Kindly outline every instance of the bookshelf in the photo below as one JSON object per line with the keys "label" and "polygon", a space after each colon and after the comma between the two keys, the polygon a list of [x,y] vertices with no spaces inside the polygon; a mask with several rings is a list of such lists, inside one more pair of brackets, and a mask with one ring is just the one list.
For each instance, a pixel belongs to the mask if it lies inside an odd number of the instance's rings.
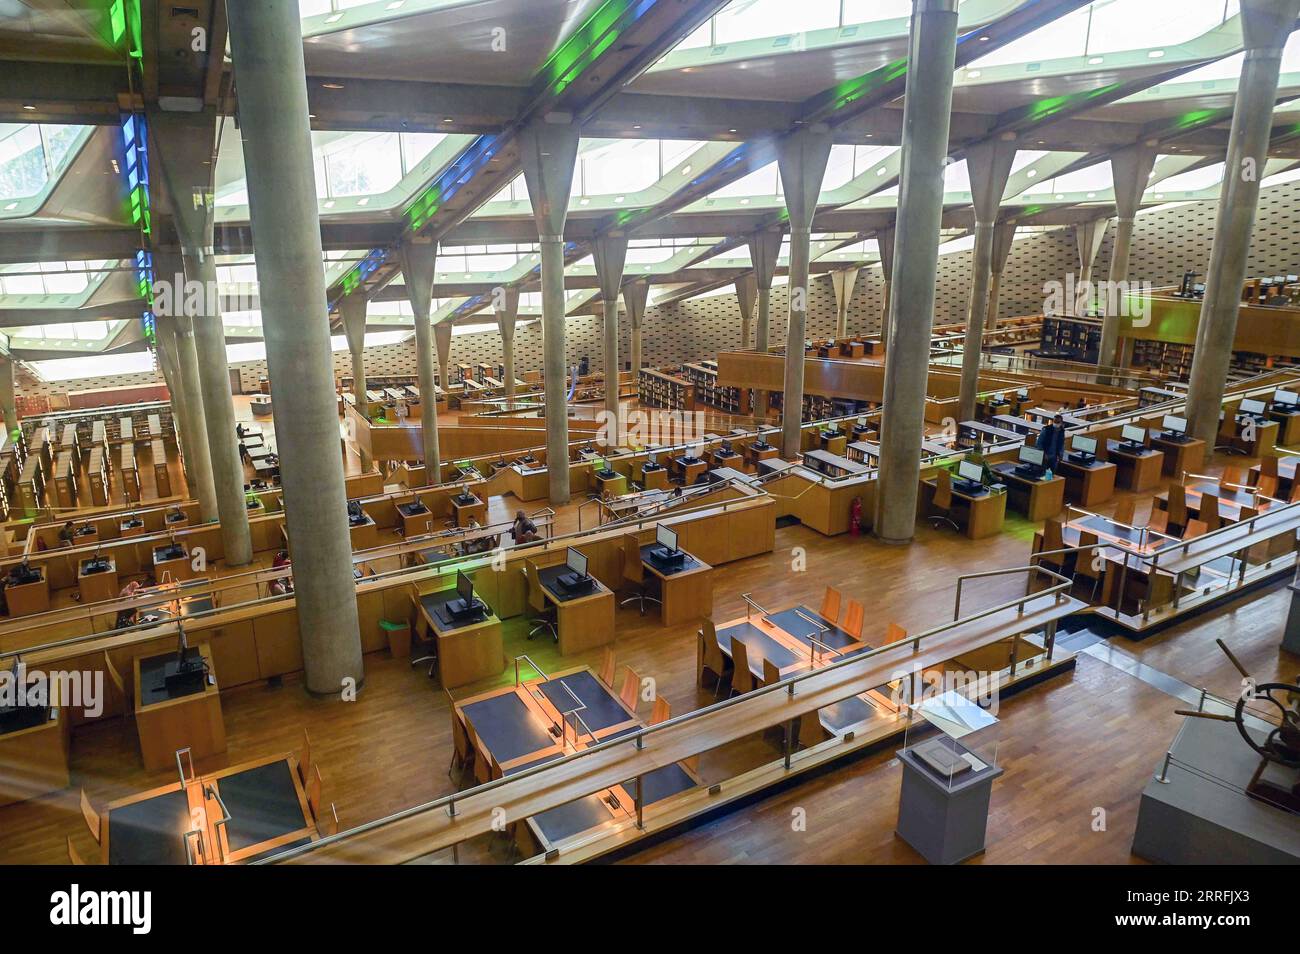
{"label": "bookshelf", "polygon": [[643,406],[682,410],[696,410],[696,386],[689,381],[676,375],[644,367],[640,372],[638,380],[638,390],[640,402]]}
{"label": "bookshelf", "polygon": [[732,414],[744,414],[749,400],[741,394],[744,389],[718,385],[717,380],[718,373],[716,361],[702,361],[695,364],[687,364],[683,366],[683,376],[695,386],[696,401]]}

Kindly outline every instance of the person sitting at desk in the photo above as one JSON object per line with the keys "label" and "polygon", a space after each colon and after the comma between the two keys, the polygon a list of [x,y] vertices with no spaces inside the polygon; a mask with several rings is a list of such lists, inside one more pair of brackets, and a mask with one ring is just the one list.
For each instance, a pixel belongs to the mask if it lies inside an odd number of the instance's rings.
{"label": "person sitting at desk", "polygon": [[58,534],[58,539],[61,546],[72,547],[74,542],[74,537],[73,522],[68,520],[60,530]]}
{"label": "person sitting at desk", "polygon": [[[490,551],[496,547],[497,538],[493,536],[485,536],[467,539],[462,543],[462,553],[466,555],[477,554]],[[467,533],[471,534],[483,528],[475,518],[471,517],[466,528]]]}
{"label": "person sitting at desk", "polygon": [[[271,581],[268,588],[271,595],[286,595],[294,591],[292,577],[284,576]],[[281,569],[291,566],[291,561],[287,550],[280,549],[273,558],[272,569]]]}
{"label": "person sitting at desk", "polygon": [[1036,446],[1043,454],[1045,468],[1050,471],[1055,469],[1064,450],[1065,432],[1063,417],[1059,412],[1048,425],[1043,427],[1038,436]]}
{"label": "person sitting at desk", "polygon": [[532,542],[539,539],[536,526],[525,514],[523,510],[518,510],[510,531],[512,538],[516,544]]}
{"label": "person sitting at desk", "polygon": [[[136,621],[138,609],[133,607],[120,609],[116,619],[115,628],[122,628],[133,625]],[[135,597],[141,588],[140,582],[134,580],[127,583],[119,592],[119,599],[130,599]]]}

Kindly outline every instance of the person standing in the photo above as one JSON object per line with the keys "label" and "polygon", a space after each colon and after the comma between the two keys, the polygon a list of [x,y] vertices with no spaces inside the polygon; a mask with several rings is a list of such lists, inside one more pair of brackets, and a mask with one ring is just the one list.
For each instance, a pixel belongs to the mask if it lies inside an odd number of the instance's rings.
{"label": "person standing", "polygon": [[1045,467],[1049,470],[1055,470],[1059,460],[1064,451],[1065,441],[1065,430],[1063,416],[1058,413],[1039,433],[1036,446],[1043,454]]}

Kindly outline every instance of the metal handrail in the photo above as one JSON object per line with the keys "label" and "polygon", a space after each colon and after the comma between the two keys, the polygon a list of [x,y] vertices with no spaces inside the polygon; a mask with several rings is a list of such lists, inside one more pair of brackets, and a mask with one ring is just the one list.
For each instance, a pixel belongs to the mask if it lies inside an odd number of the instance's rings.
{"label": "metal handrail", "polygon": [[521,659],[526,661],[533,669],[538,674],[546,681],[550,681],[550,676],[538,666],[534,660],[527,654],[519,654],[514,657],[515,675],[515,684],[517,688],[520,684],[519,677],[519,663]]}
{"label": "metal handrail", "polygon": [[[742,695],[719,701],[650,726],[639,727],[636,732],[606,740],[568,755],[481,784],[468,789],[429,801],[298,847],[252,862],[262,864],[287,860],[431,810],[446,808],[451,816],[455,815],[455,802],[479,795],[620,745],[631,744],[642,750],[646,739],[658,733],[727,709],[772,692],[785,691],[793,697],[796,686],[813,677],[875,657],[898,647],[899,643],[889,643],[840,659],[818,668],[791,675]],[[958,625],[973,622],[1018,605],[1021,616],[1028,600],[1054,596],[1058,604],[1073,581],[1041,567],[1020,567],[967,576],[1020,572],[1041,573],[1060,581],[1051,587],[989,608],[966,618],[942,624],[908,639],[918,652],[921,641],[933,638]]]}

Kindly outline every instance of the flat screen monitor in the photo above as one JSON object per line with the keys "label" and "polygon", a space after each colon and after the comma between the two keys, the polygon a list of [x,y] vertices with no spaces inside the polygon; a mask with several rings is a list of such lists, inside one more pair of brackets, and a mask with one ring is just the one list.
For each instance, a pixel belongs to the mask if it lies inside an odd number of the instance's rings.
{"label": "flat screen monitor", "polygon": [[1273,396],[1273,403],[1278,405],[1294,407],[1300,404],[1300,394],[1284,390],[1277,390]]}
{"label": "flat screen monitor", "polygon": [[566,566],[580,578],[587,578],[588,558],[579,551],[573,548],[568,548],[566,556]]}
{"label": "flat screen monitor", "polygon": [[456,587],[457,596],[463,601],[465,607],[473,606],[474,596],[474,589],[473,584],[469,577],[462,571],[457,570]]}
{"label": "flat screen monitor", "polygon": [[975,482],[982,482],[983,472],[982,467],[977,464],[966,461],[961,461],[958,466],[958,473],[959,477],[965,480]]}
{"label": "flat screen monitor", "polygon": [[1096,439],[1079,436],[1072,437],[1072,449],[1077,452],[1088,454],[1095,454],[1097,445]]}
{"label": "flat screen monitor", "polygon": [[704,451],[704,444],[696,444],[690,446],[688,449],[688,455],[692,460],[696,460],[700,459]]}
{"label": "flat screen monitor", "polygon": [[1125,425],[1122,429],[1121,436],[1124,441],[1136,444],[1144,443],[1145,439],[1145,429],[1130,425]]}
{"label": "flat screen monitor", "polygon": [[1000,392],[992,395],[992,403],[997,404],[1001,404],[1005,403],[1005,394]]}
{"label": "flat screen monitor", "polygon": [[657,466],[657,452],[648,452],[646,460],[646,464],[649,466]]}
{"label": "flat screen monitor", "polygon": [[677,553],[678,535],[674,530],[660,524],[656,529],[656,542],[670,553]]}
{"label": "flat screen monitor", "polygon": [[1182,434],[1186,432],[1187,423],[1185,419],[1171,415],[1167,415],[1163,417],[1161,426],[1164,431],[1177,434]]}
{"label": "flat screen monitor", "polygon": [[1240,404],[1239,411],[1243,414],[1260,415],[1264,414],[1266,410],[1266,405],[1262,401],[1251,399],[1243,399]]}
{"label": "flat screen monitor", "polygon": [[1029,398],[1029,392],[1025,389],[1019,389],[1017,392],[1017,397],[1022,401],[1027,401]]}
{"label": "flat screen monitor", "polygon": [[1018,457],[1021,463],[1042,467],[1044,463],[1044,454],[1040,449],[1026,446],[1021,446]]}
{"label": "flat screen monitor", "polygon": [[597,470],[601,472],[605,472],[609,470],[608,460],[601,458],[596,461]]}
{"label": "flat screen monitor", "polygon": [[858,428],[863,428],[867,427],[867,418],[864,416],[859,416],[856,423]]}

